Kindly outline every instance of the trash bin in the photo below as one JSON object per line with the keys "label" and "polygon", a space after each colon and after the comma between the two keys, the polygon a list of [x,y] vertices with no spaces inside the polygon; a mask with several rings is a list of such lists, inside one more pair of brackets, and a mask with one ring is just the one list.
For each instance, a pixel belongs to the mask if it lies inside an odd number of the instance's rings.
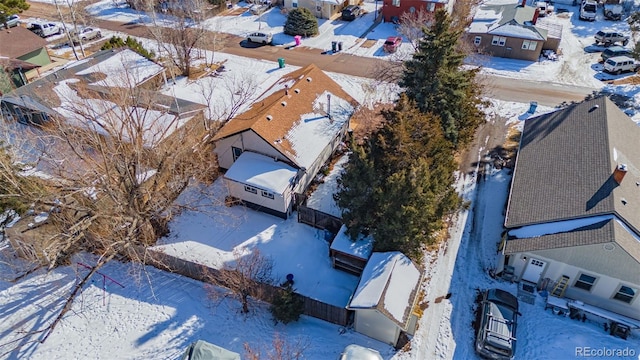
{"label": "trash bin", "polygon": [[528,112],[528,113],[532,114],[536,111],[538,104],[536,101],[532,101],[530,102],[530,106]]}
{"label": "trash bin", "polygon": [[279,69],[280,68],[284,68],[285,66],[285,59],[283,58],[278,58]]}
{"label": "trash bin", "polygon": [[335,52],[337,51],[337,43],[336,41],[332,41],[331,46],[332,44],[332,51]]}
{"label": "trash bin", "polygon": [[296,35],[295,37],[294,35],[295,45],[296,46],[300,46],[301,42],[301,37],[300,35]]}
{"label": "trash bin", "polygon": [[339,42],[338,43],[338,51],[342,51],[343,47],[343,42],[341,41]]}

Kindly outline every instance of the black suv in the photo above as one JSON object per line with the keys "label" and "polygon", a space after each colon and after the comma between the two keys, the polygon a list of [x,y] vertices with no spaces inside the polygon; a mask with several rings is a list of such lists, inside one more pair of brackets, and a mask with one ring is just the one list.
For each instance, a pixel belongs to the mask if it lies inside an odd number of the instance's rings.
{"label": "black suv", "polygon": [[516,339],[516,330],[518,311],[518,302],[516,297],[508,292],[498,289],[492,289],[484,292],[482,296],[479,313],[479,326],[475,344],[475,350],[481,357],[493,359],[505,360],[509,360],[513,359],[515,353]]}
{"label": "black suv", "polygon": [[354,5],[350,5],[343,9],[342,12],[341,16],[342,20],[351,21],[355,19],[360,15],[361,15],[361,8],[358,6]]}

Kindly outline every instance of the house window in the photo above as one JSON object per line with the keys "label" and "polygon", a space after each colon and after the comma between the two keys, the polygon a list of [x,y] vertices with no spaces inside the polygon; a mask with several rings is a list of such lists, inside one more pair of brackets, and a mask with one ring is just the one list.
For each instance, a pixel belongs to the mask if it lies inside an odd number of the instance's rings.
{"label": "house window", "polygon": [[274,199],[274,194],[263,190],[262,189],[261,194],[262,196],[270,199]]}
{"label": "house window", "polygon": [[392,5],[398,7],[400,7],[400,0],[392,0]]}
{"label": "house window", "polygon": [[614,299],[625,302],[626,303],[631,303],[638,292],[637,290],[627,286],[621,285],[620,287],[613,297],[613,299]]}
{"label": "house window", "polygon": [[526,50],[530,50],[534,51],[536,48],[537,43],[536,41],[528,40],[524,40],[522,45],[522,49]]}
{"label": "house window", "polygon": [[298,6],[298,2],[297,0],[293,0],[292,2],[292,6],[293,8],[297,8]]}
{"label": "house window", "polygon": [[435,12],[435,3],[431,2],[428,2],[426,6],[427,12]]}
{"label": "house window", "polygon": [[505,46],[506,41],[506,37],[496,36],[494,36],[492,40],[492,45],[503,46]]}
{"label": "house window", "polygon": [[479,46],[481,42],[482,37],[480,36],[475,36],[474,40],[474,44],[475,46]]}
{"label": "house window", "polygon": [[243,151],[241,148],[236,147],[232,147],[233,161],[237,160],[237,158],[239,158]]}
{"label": "house window", "polygon": [[316,10],[319,12],[321,12],[322,8],[320,5],[316,5]]}
{"label": "house window", "polygon": [[251,186],[245,185],[244,188],[245,191],[250,193],[257,194],[257,189]]}
{"label": "house window", "polygon": [[594,284],[597,278],[586,274],[581,274],[574,284],[574,287],[582,289],[588,291],[590,291]]}

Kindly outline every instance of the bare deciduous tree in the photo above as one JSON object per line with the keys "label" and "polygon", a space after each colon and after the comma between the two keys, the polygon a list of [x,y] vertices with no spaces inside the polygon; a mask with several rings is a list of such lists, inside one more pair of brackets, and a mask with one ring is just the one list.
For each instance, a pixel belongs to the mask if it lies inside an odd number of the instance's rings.
{"label": "bare deciduous tree", "polygon": [[261,299],[267,296],[265,288],[260,285],[270,285],[274,282],[272,274],[274,264],[272,259],[262,255],[258,249],[250,250],[245,248],[240,250],[233,250],[234,261],[230,263],[225,263],[224,267],[217,272],[208,274],[207,278],[207,282],[229,289],[242,304],[241,312],[245,314],[249,312],[249,297],[253,297]]}
{"label": "bare deciduous tree", "polygon": [[271,344],[262,347],[269,349],[265,351],[259,348],[253,347],[248,343],[244,343],[245,353],[245,358],[248,360],[259,360],[263,359],[270,360],[298,360],[304,358],[304,351],[309,347],[308,343],[300,339],[294,342],[290,342],[283,338],[278,334],[276,333]]}
{"label": "bare deciduous tree", "polygon": [[429,27],[433,21],[434,18],[434,14],[426,11],[426,10],[422,8],[414,12],[406,12],[401,15],[401,21],[397,31],[410,41],[414,49],[417,50],[420,39],[424,36],[423,29],[425,27]]}
{"label": "bare deciduous tree", "polygon": [[[201,120],[190,115],[182,116],[172,109],[171,99],[135,85],[134,74],[125,72],[116,82],[119,88],[106,88],[75,80],[57,81],[51,84],[52,92],[42,90],[39,100],[56,111],[56,115],[50,115],[44,128],[36,128],[30,133],[16,133],[15,124],[10,121],[3,121],[4,128],[11,133],[8,139],[21,139],[22,153],[38,159],[32,162],[49,177],[45,186],[21,186],[15,198],[25,203],[34,203],[36,208],[51,209],[46,227],[24,231],[24,236],[40,230],[43,240],[35,245],[37,259],[50,268],[63,264],[69,264],[72,254],[83,251],[98,255],[98,259],[91,269],[74,287],[63,301],[60,312],[40,330],[25,335],[25,338],[41,332],[41,341],[45,341],[71,307],[76,296],[101,266],[113,259],[131,260],[144,262],[145,248],[167,233],[167,223],[175,213],[189,204],[183,200],[180,205],[176,201],[186,187],[197,178],[217,171],[211,150],[202,142],[205,132]],[[0,161],[0,178],[12,181],[21,176]],[[21,177],[20,181],[29,181],[30,177]]]}

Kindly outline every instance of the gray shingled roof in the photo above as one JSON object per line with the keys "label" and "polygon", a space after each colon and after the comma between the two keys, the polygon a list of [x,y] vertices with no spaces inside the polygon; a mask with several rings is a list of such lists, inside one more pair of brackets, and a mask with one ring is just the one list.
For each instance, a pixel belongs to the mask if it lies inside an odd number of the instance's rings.
{"label": "gray shingled roof", "polygon": [[[524,127],[511,188],[505,223],[506,228],[516,228],[524,225],[578,218],[600,214],[616,214],[637,233],[640,228],[640,187],[636,184],[640,179],[640,173],[636,170],[640,165],[640,128],[612,102],[607,97],[599,97],[555,112],[527,120]],[[624,163],[630,168],[620,186],[613,180],[612,175],[617,163]]]}
{"label": "gray shingled roof", "polygon": [[[625,226],[613,219],[570,231],[535,237],[508,240],[505,246],[505,254],[616,242],[631,256],[640,262],[640,184],[640,146],[640,128],[613,103],[607,97],[599,97],[555,112],[527,120],[525,124],[516,161],[504,226],[511,229],[534,224],[541,224],[605,214],[614,214]],[[618,164],[624,163],[629,168],[620,185],[613,178],[613,172]]]}

